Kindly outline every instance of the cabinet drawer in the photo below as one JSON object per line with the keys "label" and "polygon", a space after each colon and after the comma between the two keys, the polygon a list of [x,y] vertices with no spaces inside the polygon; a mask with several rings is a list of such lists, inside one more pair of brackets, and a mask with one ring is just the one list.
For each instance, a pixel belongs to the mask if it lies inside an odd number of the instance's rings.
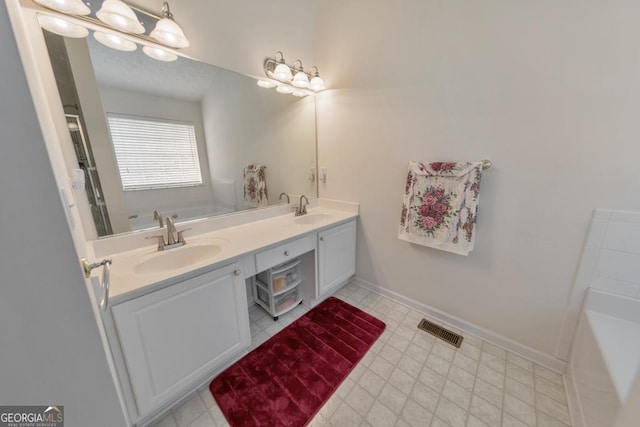
{"label": "cabinet drawer", "polygon": [[294,288],[289,291],[274,298],[274,303],[276,315],[291,307],[295,305],[299,300],[298,291],[299,291],[298,287]]}
{"label": "cabinet drawer", "polygon": [[263,283],[275,294],[283,291],[296,283],[300,280],[300,272],[299,270],[300,262],[299,258],[294,260],[283,265],[274,267],[257,274],[256,278]]}
{"label": "cabinet drawer", "polygon": [[315,234],[311,234],[306,236],[277,246],[260,252],[255,255],[256,259],[256,270],[260,272],[293,259],[298,256],[315,248]]}

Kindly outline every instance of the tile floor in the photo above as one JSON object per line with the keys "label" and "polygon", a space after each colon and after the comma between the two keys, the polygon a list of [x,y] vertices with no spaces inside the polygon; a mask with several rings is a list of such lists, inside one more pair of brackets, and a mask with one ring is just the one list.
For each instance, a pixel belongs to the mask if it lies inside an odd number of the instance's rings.
{"label": "tile floor", "polygon": [[[384,333],[312,421],[309,426],[349,427],[353,426],[396,427],[412,426],[427,427],[564,427],[571,426],[566,396],[561,375],[466,333],[460,350],[417,329],[417,324],[425,315],[351,283],[336,293],[338,297],[383,320],[388,325]],[[220,427],[229,425],[207,389],[203,388],[196,393],[185,403],[160,420],[156,427]],[[255,306],[250,309],[252,344],[254,348],[307,311],[302,305],[275,322],[262,308]]]}

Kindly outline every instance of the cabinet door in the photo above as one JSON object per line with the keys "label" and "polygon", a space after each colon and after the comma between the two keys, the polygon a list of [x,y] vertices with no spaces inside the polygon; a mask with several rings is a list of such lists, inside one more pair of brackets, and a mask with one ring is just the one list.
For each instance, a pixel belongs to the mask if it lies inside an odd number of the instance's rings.
{"label": "cabinet door", "polygon": [[203,380],[229,358],[250,344],[250,336],[245,284],[238,262],[230,265],[149,294],[112,307],[113,316],[138,410],[139,415],[143,416],[160,407]]}
{"label": "cabinet door", "polygon": [[347,223],[318,233],[318,289],[316,297],[325,295],[346,282],[355,272],[356,242],[356,220]]}

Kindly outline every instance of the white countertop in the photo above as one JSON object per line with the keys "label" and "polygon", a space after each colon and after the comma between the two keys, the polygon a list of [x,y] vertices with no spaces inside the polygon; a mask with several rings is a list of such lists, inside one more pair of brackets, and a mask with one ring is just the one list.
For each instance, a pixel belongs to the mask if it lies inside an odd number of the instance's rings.
{"label": "white countertop", "polygon": [[[296,218],[293,213],[289,213],[216,230],[197,234],[183,233],[187,244],[183,247],[170,249],[165,252],[159,252],[153,240],[147,240],[148,245],[108,255],[112,259],[110,291],[110,305],[195,276],[216,267],[227,264],[241,257],[298,237],[345,222],[358,216],[357,204],[348,204],[343,210],[339,203],[322,203],[308,209],[308,215],[323,214],[327,217],[313,224],[296,224]],[[135,273],[134,268],[143,259],[151,257],[155,254],[163,253],[165,257],[172,253],[176,253],[190,246],[209,244],[219,244],[223,249],[217,254],[183,268],[178,268],[167,271],[154,271],[146,273]],[[166,233],[166,229],[156,230],[154,234]],[[186,227],[177,226],[178,230]]]}

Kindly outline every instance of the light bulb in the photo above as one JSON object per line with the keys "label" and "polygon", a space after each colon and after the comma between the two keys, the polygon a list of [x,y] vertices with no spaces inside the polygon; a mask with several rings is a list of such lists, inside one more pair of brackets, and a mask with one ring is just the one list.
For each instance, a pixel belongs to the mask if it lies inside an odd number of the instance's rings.
{"label": "light bulb", "polygon": [[172,19],[164,18],[158,21],[154,29],[150,34],[150,37],[170,47],[177,48],[187,48],[190,44],[179,25],[175,23]]}
{"label": "light bulb", "polygon": [[77,15],[87,15],[90,13],[90,9],[80,0],[33,0],[37,3],[47,8],[55,10],[63,13]]}
{"label": "light bulb", "polygon": [[102,33],[104,32],[94,31],[94,37],[97,41],[106,46],[120,51],[126,51],[128,52],[137,50],[137,46],[134,42],[112,34]]}
{"label": "light bulb", "polygon": [[38,14],[38,22],[42,28],[48,31],[65,37],[76,38],[83,38],[87,37],[89,33],[87,28],[70,22],[62,18],[46,15]]}
{"label": "light bulb", "polygon": [[142,34],[146,31],[131,8],[120,0],[105,0],[100,9],[96,14],[97,18],[103,22],[121,31],[138,34]]}
{"label": "light bulb", "polygon": [[257,83],[258,86],[262,88],[267,88],[267,89],[275,87],[276,85],[275,83],[265,80],[258,80]]}
{"label": "light bulb", "polygon": [[276,89],[277,92],[285,94],[289,94],[293,93],[294,89],[288,86],[287,86],[281,85],[283,86],[278,86]]}
{"label": "light bulb", "polygon": [[289,81],[293,78],[291,70],[285,63],[281,63],[276,66],[276,67],[273,74],[276,79],[284,81]]}
{"label": "light bulb", "polygon": [[148,56],[159,61],[170,62],[177,60],[178,56],[163,49],[158,48],[149,46],[143,46],[143,52]]}
{"label": "light bulb", "polygon": [[292,95],[299,97],[302,97],[307,96],[307,93],[304,92],[300,90],[294,90],[292,93]]}
{"label": "light bulb", "polygon": [[305,88],[309,87],[310,82],[309,81],[308,76],[301,70],[295,74],[295,75],[293,79],[292,84],[297,87]]}
{"label": "light bulb", "polygon": [[309,88],[316,92],[326,89],[326,87],[322,79],[317,75],[311,79],[311,80],[309,84]]}

